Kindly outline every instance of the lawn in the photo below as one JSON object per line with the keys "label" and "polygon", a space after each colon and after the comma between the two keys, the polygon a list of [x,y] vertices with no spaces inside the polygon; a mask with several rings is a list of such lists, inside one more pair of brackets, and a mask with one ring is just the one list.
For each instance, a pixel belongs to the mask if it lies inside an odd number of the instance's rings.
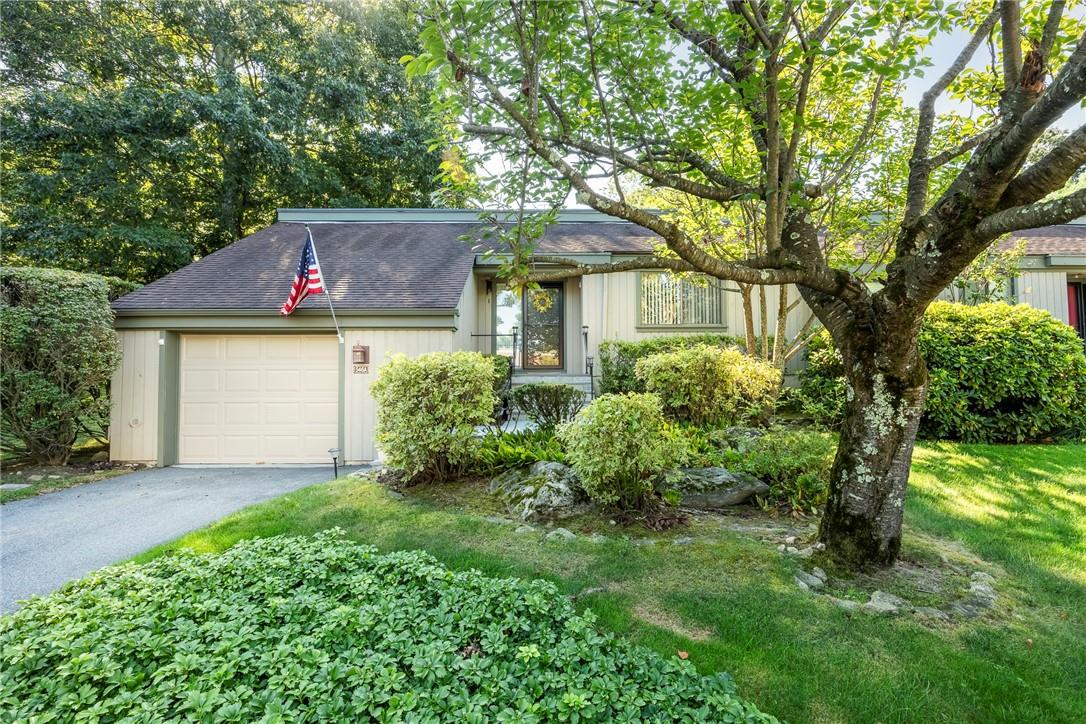
{"label": "lawn", "polygon": [[[928,625],[913,617],[881,618],[843,611],[824,598],[801,592],[791,580],[800,562],[751,536],[702,524],[660,535],[657,545],[641,546],[623,538],[621,528],[604,527],[608,542],[543,542],[541,534],[515,534],[512,526],[488,521],[485,514],[427,500],[396,500],[378,485],[356,478],[310,487],[244,511],[139,557],[148,560],[179,546],[215,552],[247,537],[311,533],[338,525],[351,537],[385,549],[425,549],[453,569],[476,568],[491,575],[547,578],[575,597],[578,606],[592,608],[609,629],[669,656],[684,650],[701,672],[728,671],[736,677],[741,695],[765,711],[789,721],[917,722],[922,721],[1086,721],[1086,508],[1086,445],[1042,446],[993,446],[930,444],[918,448],[907,509],[906,558],[930,562],[946,551],[996,574],[1000,605],[984,620]],[[685,535],[695,538],[690,545],[674,545],[668,540]]]}

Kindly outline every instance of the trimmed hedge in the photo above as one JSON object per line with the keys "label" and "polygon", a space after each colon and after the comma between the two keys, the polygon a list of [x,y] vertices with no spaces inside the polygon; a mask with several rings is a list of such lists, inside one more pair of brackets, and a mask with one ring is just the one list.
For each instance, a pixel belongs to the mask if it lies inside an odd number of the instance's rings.
{"label": "trimmed hedge", "polygon": [[743,347],[743,340],[737,337],[719,334],[692,334],[690,335],[668,335],[656,336],[638,341],[606,340],[600,343],[598,353],[601,377],[600,388],[601,394],[620,394],[630,392],[645,392],[644,383],[636,377],[635,367],[638,360],[654,354],[679,350],[701,345],[708,345],[718,347]]}
{"label": "trimmed hedge", "polygon": [[78,435],[84,428],[97,432],[106,430],[109,417],[108,384],[121,355],[119,341],[113,329],[113,315],[109,305],[111,281],[100,276],[63,270],[31,267],[1,267],[0,272],[0,410],[5,445],[15,442],[37,461],[49,464],[65,464]]}
{"label": "trimmed hedge", "polygon": [[661,403],[656,394],[630,393],[625,395],[601,395],[580,411],[572,421],[558,428],[558,438],[565,448],[567,460],[577,474],[590,498],[595,502],[625,510],[642,510],[652,502],[656,480],[678,460],[678,449],[668,433]]}
{"label": "trimmed hedge", "polygon": [[688,721],[775,722],[739,697],[728,674],[701,676],[690,662],[663,657],[599,632],[592,611],[581,613],[550,582],[487,578],[477,571],[451,572],[422,551],[379,554],[376,548],[343,541],[334,530],[309,538],[278,537],[245,541],[218,555],[198,555],[188,550],[140,565],[130,564],[100,570],[50,596],[32,600],[15,614],[0,618],[3,675],[0,679],[0,706],[11,720],[154,721],[180,718],[195,721]]}
{"label": "trimmed hedge", "polygon": [[441,482],[456,477],[472,462],[474,449],[478,442],[474,436],[476,427],[490,423],[493,419],[498,400],[494,390],[495,364],[481,354],[473,352],[435,352],[413,358],[397,355],[383,366],[371,389],[378,408],[376,439],[389,467],[401,471],[410,479]]}
{"label": "trimmed hedge", "polygon": [[[1083,344],[1073,329],[1045,311],[1025,306],[999,303],[970,306],[936,301],[926,313],[919,336],[919,346],[929,368],[930,382],[920,433],[923,437],[980,442],[1019,442],[1063,435],[1082,435],[1086,430],[1086,360]],[[840,358],[825,336],[808,349],[808,367],[802,374],[801,393],[806,411],[831,424],[839,421],[844,401],[844,386]]]}
{"label": "trimmed hedge", "polygon": [[553,428],[559,424],[569,421],[584,405],[586,396],[583,391],[567,384],[544,383],[534,383],[521,385],[513,389],[513,399],[516,405],[527,417],[541,428]]}
{"label": "trimmed hedge", "polygon": [[752,358],[737,350],[704,345],[653,355],[638,360],[635,369],[637,378],[643,382],[646,390],[659,396],[667,413],[674,419],[699,425],[731,424],[743,420],[765,421],[772,411],[781,383],[781,372],[770,363]]}

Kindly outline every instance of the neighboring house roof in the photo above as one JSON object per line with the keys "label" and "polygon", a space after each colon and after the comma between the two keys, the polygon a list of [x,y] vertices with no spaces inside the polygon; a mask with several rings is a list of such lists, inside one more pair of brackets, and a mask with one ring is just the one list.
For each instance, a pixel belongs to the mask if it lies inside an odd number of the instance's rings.
{"label": "neighboring house roof", "polygon": [[999,248],[1005,251],[1021,241],[1026,241],[1025,255],[1086,255],[1086,224],[1062,224],[1013,232],[1010,237],[1000,243]]}
{"label": "neighboring house roof", "polygon": [[[285,219],[116,300],[112,306],[120,313],[139,310],[277,310],[288,295],[306,234],[300,219],[309,219],[319,259],[334,306],[344,310],[450,310],[456,308],[478,252],[463,236],[475,236],[481,227],[476,212],[437,210],[293,210],[279,215]],[[633,224],[575,214],[550,227],[536,251],[542,254],[609,253],[642,253],[651,251],[654,235]],[[305,299],[298,309],[323,308],[328,303],[321,295]]]}

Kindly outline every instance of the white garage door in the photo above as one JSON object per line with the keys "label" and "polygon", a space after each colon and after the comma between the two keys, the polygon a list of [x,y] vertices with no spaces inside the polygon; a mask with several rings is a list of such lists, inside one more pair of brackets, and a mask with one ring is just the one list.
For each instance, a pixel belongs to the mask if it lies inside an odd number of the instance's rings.
{"label": "white garage door", "polygon": [[181,336],[179,382],[179,462],[229,464],[328,463],[328,448],[338,447],[338,342],[333,335],[185,335]]}

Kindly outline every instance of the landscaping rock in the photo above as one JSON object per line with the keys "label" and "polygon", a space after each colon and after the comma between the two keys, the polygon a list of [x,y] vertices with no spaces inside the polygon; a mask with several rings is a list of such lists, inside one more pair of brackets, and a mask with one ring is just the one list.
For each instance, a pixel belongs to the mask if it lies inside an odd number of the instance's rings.
{"label": "landscaping rock", "polygon": [[575,539],[576,535],[567,529],[563,528],[555,528],[555,529],[547,533],[545,539],[549,541],[558,540],[566,541]]}
{"label": "landscaping rock", "polygon": [[692,544],[695,540],[691,537],[680,537],[673,540],[674,545],[683,546]]}
{"label": "landscaping rock", "polygon": [[785,543],[788,545],[793,545],[796,543],[797,537],[793,535],[794,536],[789,536],[785,538]]}
{"label": "landscaping rock", "polygon": [[109,453],[105,450],[96,452],[90,459],[90,462],[94,463],[107,462],[109,461]]}
{"label": "landscaping rock", "polygon": [[802,580],[796,576],[795,581],[798,587],[803,591],[809,591],[810,587]]}
{"label": "landscaping rock", "polygon": [[971,577],[971,582],[968,591],[963,599],[952,604],[951,609],[959,616],[970,619],[979,617],[995,606],[997,594],[993,586],[994,578],[988,574],[981,572],[975,572]]}
{"label": "landscaping rock", "polygon": [[827,575],[825,571],[817,566],[812,569],[811,574],[819,579],[824,582],[827,580]]}
{"label": "landscaping rock", "polygon": [[824,586],[824,579],[801,570],[795,574],[795,578],[798,583],[802,584],[808,588],[817,590]]}
{"label": "landscaping rock", "polygon": [[524,521],[559,519],[585,512],[588,508],[581,484],[572,469],[561,463],[540,460],[529,468],[508,471],[493,479],[488,486],[489,491],[500,496],[515,516]]}
{"label": "landscaping rock", "polygon": [[847,611],[853,612],[860,609],[860,605],[858,602],[847,599],[838,598],[831,596],[827,596],[833,604]]}
{"label": "landscaping rock", "polygon": [[732,448],[742,451],[748,451],[758,439],[762,437],[765,433],[764,429],[760,428],[737,426],[733,426],[724,429],[724,435]]}
{"label": "landscaping rock", "polygon": [[898,596],[880,591],[875,591],[871,596],[870,600],[861,607],[864,612],[876,615],[895,615],[901,612],[901,610],[910,608],[910,604],[906,601]]}
{"label": "landscaping rock", "polygon": [[0,484],[0,490],[17,490],[26,488],[31,487],[31,483],[6,483],[4,484]]}
{"label": "landscaping rock", "polygon": [[403,500],[407,497],[404,494],[398,491],[390,489],[388,492],[389,497],[395,500]]}
{"label": "landscaping rock", "polygon": [[535,527],[528,525],[521,525],[514,529],[514,534],[525,534],[537,532]]}
{"label": "landscaping rock", "polygon": [[594,533],[587,539],[592,543],[600,544],[605,542],[609,539],[607,537],[598,533]]}
{"label": "landscaping rock", "polygon": [[811,547],[806,547],[795,551],[795,555],[797,555],[804,558],[808,558],[812,556],[815,550]]}
{"label": "landscaping rock", "polygon": [[684,468],[680,470],[683,476],[676,488],[682,495],[682,506],[700,509],[715,509],[739,505],[756,495],[767,495],[771,489],[766,483],[745,473],[736,473],[721,467],[708,468]]}
{"label": "landscaping rock", "polygon": [[501,525],[506,525],[512,523],[509,519],[498,516],[491,515],[484,518],[488,522]]}
{"label": "landscaping rock", "polygon": [[947,613],[937,608],[929,607],[917,607],[914,612],[918,617],[925,619],[943,621],[949,621],[950,617]]}
{"label": "landscaping rock", "polygon": [[653,539],[645,538],[639,538],[631,541],[634,546],[642,547],[647,546],[652,546],[657,542]]}
{"label": "landscaping rock", "polygon": [[44,479],[44,476],[39,474],[34,474],[36,475],[32,475],[28,476],[28,480],[32,482],[38,482]]}

